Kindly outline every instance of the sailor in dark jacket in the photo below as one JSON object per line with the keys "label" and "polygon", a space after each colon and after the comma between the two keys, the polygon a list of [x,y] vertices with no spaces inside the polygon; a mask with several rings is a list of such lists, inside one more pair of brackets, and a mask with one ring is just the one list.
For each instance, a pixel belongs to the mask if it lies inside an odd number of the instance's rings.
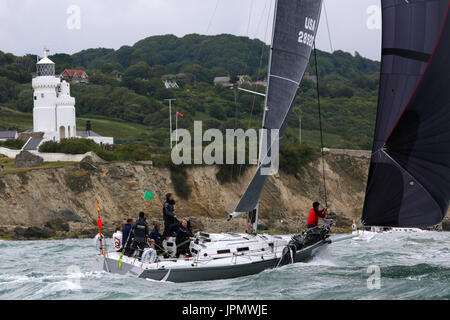
{"label": "sailor in dark jacket", "polygon": [[175,202],[175,201],[172,194],[169,192],[166,196],[166,201],[163,206],[163,210],[164,228],[163,237],[165,238],[169,236],[169,228],[172,224],[177,223],[178,223],[178,219],[176,217],[174,208]]}
{"label": "sailor in dark jacket", "polygon": [[133,240],[134,236],[132,231],[133,219],[127,219],[127,221],[122,230],[123,234],[122,241],[122,252],[125,248],[124,254],[128,254],[128,253],[130,250],[131,244]]}
{"label": "sailor in dark jacket", "polygon": [[194,236],[193,235],[191,229],[191,224],[188,220],[183,220],[178,226],[178,228],[176,232],[176,241],[175,241],[177,248],[176,256],[179,257],[180,254],[185,254],[183,255],[191,257],[190,246],[190,238]]}
{"label": "sailor in dark jacket", "polygon": [[147,238],[149,234],[149,227],[146,221],[144,212],[140,212],[139,215],[139,219],[133,224],[132,229],[134,233],[134,239],[131,248],[133,253],[135,249],[139,249],[139,257],[141,257],[144,249],[145,248],[147,247]]}
{"label": "sailor in dark jacket", "polygon": [[155,224],[153,229],[151,233],[150,234],[149,238],[154,240],[155,244],[155,247],[158,252],[160,252],[164,251],[163,246],[163,238],[161,234],[160,233],[160,228],[158,224]]}

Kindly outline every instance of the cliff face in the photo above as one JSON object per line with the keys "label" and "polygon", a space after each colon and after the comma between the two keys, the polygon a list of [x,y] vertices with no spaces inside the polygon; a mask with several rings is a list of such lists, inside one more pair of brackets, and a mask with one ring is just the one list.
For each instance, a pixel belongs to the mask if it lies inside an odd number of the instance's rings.
{"label": "cliff face", "polygon": [[[150,221],[161,219],[164,196],[167,192],[173,192],[173,185],[170,178],[170,171],[141,163],[95,163],[91,165],[76,164],[54,169],[32,170],[18,174],[8,174],[0,178],[0,235],[16,237],[45,237],[63,231],[70,236],[79,235],[90,235],[96,232],[96,200],[100,201],[101,211],[106,230],[110,231],[129,217],[136,217],[139,211],[147,212]],[[254,173],[253,169],[245,172],[238,181],[221,185],[216,178],[217,167],[209,166],[188,169],[188,182],[193,190],[188,200],[177,199],[176,212],[178,217],[196,217],[202,227],[209,231],[243,230],[245,223],[243,219],[237,219],[230,224],[225,221],[227,214],[231,213]],[[323,203],[324,195],[321,173],[321,160],[307,165],[295,177],[283,173],[269,178],[261,199],[261,211],[262,224],[271,228],[295,227],[304,223],[312,202],[317,200]],[[325,164],[329,204],[334,212],[348,223],[351,219],[359,217],[362,209],[368,165],[368,160],[364,157],[327,154]],[[150,201],[142,200],[145,189],[155,193],[155,198]]]}

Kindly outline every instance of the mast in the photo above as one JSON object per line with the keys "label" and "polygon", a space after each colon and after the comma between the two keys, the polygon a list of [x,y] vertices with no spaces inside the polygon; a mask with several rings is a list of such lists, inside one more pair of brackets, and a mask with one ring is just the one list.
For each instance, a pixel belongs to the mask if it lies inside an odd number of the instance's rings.
{"label": "mast", "polygon": [[[278,144],[287,126],[287,121],[293,106],[298,89],[309,61],[318,26],[322,4],[322,0],[276,0],[272,34],[271,51],[269,56],[268,83],[266,91],[262,124],[263,131],[260,136],[260,151],[257,171],[235,209],[229,216],[230,219],[246,213],[253,232],[257,230],[261,193],[272,168],[273,160],[277,161]],[[269,169],[266,163],[272,161]]]}

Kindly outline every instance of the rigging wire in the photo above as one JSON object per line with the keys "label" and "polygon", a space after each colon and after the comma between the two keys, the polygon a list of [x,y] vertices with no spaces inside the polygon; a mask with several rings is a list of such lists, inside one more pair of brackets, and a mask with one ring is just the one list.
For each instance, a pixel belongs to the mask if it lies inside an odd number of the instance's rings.
{"label": "rigging wire", "polygon": [[219,5],[219,1],[221,0],[217,0],[214,10],[208,25],[206,32],[206,34],[208,34],[211,27],[212,23],[217,11]]}
{"label": "rigging wire", "polygon": [[[330,29],[330,25],[326,7],[326,0],[324,0],[323,3],[324,12],[328,37],[330,49],[330,55],[332,62],[334,73],[335,74],[337,75],[338,74],[337,67],[338,63],[334,56],[334,50],[332,38]],[[341,182],[341,178],[339,175],[338,180],[339,185]],[[342,125],[344,128],[344,123],[342,120]]]}
{"label": "rigging wire", "polygon": [[324,12],[326,23],[328,35],[330,47],[331,53],[335,52],[334,51],[333,45],[332,42],[331,34],[329,25],[329,21],[327,13],[325,1],[323,1]]}
{"label": "rigging wire", "polygon": [[249,37],[249,33],[251,22],[251,20],[253,12],[253,4],[254,0],[251,0],[250,4],[249,15],[247,29],[247,37]]}
{"label": "rigging wire", "polygon": [[[263,22],[265,16],[264,14],[266,10],[268,3],[272,0],[266,0],[263,10],[262,10],[260,18],[256,28],[254,38],[257,38],[259,30],[260,30],[261,25]],[[270,11],[269,9],[269,13],[270,15]],[[270,4],[271,6],[271,3]],[[264,40],[265,42],[265,39]]]}
{"label": "rigging wire", "polygon": [[[269,7],[265,32],[262,46],[261,51],[259,67],[257,71],[256,80],[258,81],[260,74],[261,69],[263,61],[264,54],[264,50],[266,46],[267,36],[270,23],[270,19],[272,6],[272,2],[271,2]],[[250,113],[248,124],[248,127],[250,127],[253,116],[253,112],[256,101],[256,95],[254,95],[253,100],[252,107]],[[257,85],[255,83],[255,91]],[[271,44],[268,45],[271,46]],[[271,50],[271,48],[268,49]],[[264,105],[263,108],[265,107]]]}
{"label": "rigging wire", "polygon": [[[268,31],[270,23],[270,20],[272,8],[272,2],[271,0],[267,0],[264,8],[263,10],[263,14],[267,7],[267,3],[269,3],[267,18],[266,26],[264,36],[262,43],[261,50],[259,65],[256,75],[256,81],[258,81],[261,74],[261,70],[263,62],[264,53],[265,51]],[[252,101],[252,105],[249,116],[247,128],[250,128],[252,120],[253,120],[253,113],[256,102],[256,95],[254,95]],[[263,15],[262,15],[256,31],[257,33],[259,30]],[[238,175],[240,176],[241,174],[243,165],[240,165]],[[256,83],[254,86],[254,90],[256,91],[257,85]],[[266,105],[263,105],[263,110],[265,106]],[[271,48],[269,48],[270,52]]]}
{"label": "rigging wire", "polygon": [[[234,102],[235,106],[234,119],[234,130],[238,129],[237,128],[238,122],[238,106],[237,102],[238,92],[238,85],[234,84],[233,88],[234,94]],[[249,9],[249,13],[247,27],[246,35],[248,39],[250,36],[250,30],[251,22],[253,14],[253,8],[254,0],[251,0]],[[233,182],[234,170],[234,160],[231,166],[231,173],[230,180],[231,184]],[[250,57],[250,53],[248,57],[249,59]],[[240,171],[239,173],[238,177],[240,175]],[[233,153],[234,155],[234,151],[233,149]]]}
{"label": "rigging wire", "polygon": [[314,57],[315,66],[316,78],[316,82],[317,100],[318,106],[319,122],[320,134],[321,150],[322,170],[323,178],[324,198],[326,206],[328,207],[328,199],[327,195],[326,178],[325,169],[324,150],[323,135],[322,120],[321,105],[320,100],[319,79],[318,67],[317,58],[317,53],[315,41],[314,41],[313,45]]}

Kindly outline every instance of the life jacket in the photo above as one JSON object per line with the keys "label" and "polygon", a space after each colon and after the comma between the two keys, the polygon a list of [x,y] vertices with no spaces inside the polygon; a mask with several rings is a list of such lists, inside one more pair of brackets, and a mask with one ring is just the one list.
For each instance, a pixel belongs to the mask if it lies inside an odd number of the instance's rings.
{"label": "life jacket", "polygon": [[123,235],[121,231],[118,231],[113,234],[113,244],[116,249],[120,249],[122,245],[122,240]]}
{"label": "life jacket", "polygon": [[326,216],[325,211],[324,209],[316,212],[314,209],[311,209],[309,215],[307,222],[308,225],[312,225],[317,226],[319,221],[319,217],[325,218]]}
{"label": "life jacket", "polygon": [[317,212],[313,209],[311,209],[309,215],[307,222],[308,225],[312,225],[317,226],[318,224],[319,217],[318,212]]}

